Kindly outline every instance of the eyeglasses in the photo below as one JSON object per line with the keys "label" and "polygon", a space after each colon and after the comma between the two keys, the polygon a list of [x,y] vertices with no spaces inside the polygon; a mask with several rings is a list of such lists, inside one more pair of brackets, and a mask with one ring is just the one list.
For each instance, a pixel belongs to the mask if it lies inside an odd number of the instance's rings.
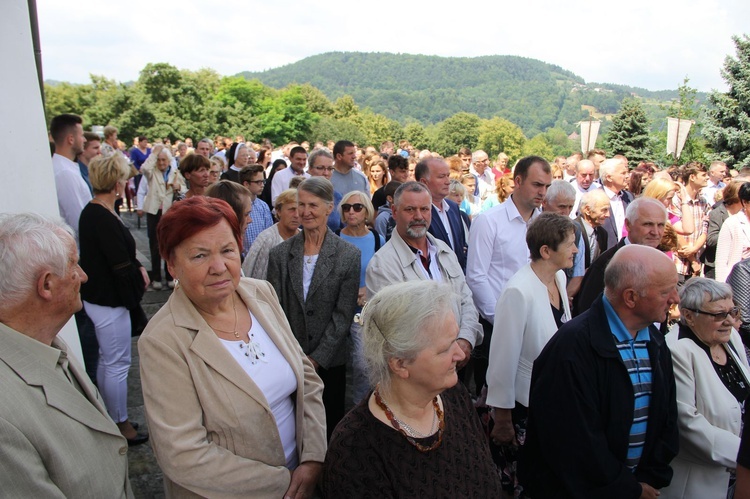
{"label": "eyeglasses", "polygon": [[717,322],[721,322],[726,320],[727,316],[731,317],[732,319],[736,319],[739,315],[740,311],[738,307],[734,307],[726,312],[712,313],[697,309],[684,308],[699,314],[703,314],[711,317]]}
{"label": "eyeglasses", "polygon": [[322,171],[333,172],[334,168],[332,167],[314,166],[315,167],[311,167],[311,169]]}
{"label": "eyeglasses", "polygon": [[343,212],[346,213],[350,211],[353,208],[356,213],[360,212],[364,209],[364,205],[360,203],[357,203],[353,204],[342,204],[341,207]]}
{"label": "eyeglasses", "polygon": [[248,181],[250,183],[262,185],[265,185],[266,181],[265,179],[260,179],[262,180]]}

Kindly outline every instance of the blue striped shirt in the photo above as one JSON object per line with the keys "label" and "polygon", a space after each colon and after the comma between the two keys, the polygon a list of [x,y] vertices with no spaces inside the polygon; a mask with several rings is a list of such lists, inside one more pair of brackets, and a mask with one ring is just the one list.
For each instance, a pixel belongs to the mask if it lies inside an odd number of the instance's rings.
{"label": "blue striped shirt", "polygon": [[253,202],[250,216],[252,221],[247,226],[243,239],[243,247],[242,256],[245,257],[249,251],[250,247],[260,233],[274,224],[273,218],[267,204],[258,197]]}
{"label": "blue striped shirt", "polygon": [[616,346],[629,375],[634,391],[634,402],[633,422],[630,429],[627,459],[625,464],[634,471],[637,466],[642,454],[646,436],[650,398],[652,389],[652,369],[647,347],[650,335],[647,327],[638,331],[634,339],[626,328],[606,297],[602,297],[606,315]]}

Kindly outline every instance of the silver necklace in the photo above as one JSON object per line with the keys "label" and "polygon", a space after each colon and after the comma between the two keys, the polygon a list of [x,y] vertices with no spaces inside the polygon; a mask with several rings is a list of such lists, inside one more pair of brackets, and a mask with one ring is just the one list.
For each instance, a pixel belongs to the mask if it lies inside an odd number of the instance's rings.
{"label": "silver necklace", "polygon": [[391,413],[394,420],[408,433],[413,437],[418,438],[426,438],[434,434],[436,429],[437,417],[437,413],[433,409],[433,418],[429,432],[427,434],[420,432],[396,416],[387,404],[381,397],[382,402]]}

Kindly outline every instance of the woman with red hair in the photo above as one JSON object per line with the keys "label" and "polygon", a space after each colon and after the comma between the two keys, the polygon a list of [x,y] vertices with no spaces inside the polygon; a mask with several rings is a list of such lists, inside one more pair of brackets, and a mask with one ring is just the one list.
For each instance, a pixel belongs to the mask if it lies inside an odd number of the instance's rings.
{"label": "woman with red hair", "polygon": [[242,231],[235,211],[223,200],[199,196],[177,203],[163,217],[158,227],[159,249],[178,285],[165,306],[152,318],[139,341],[141,380],[153,450],[163,472],[167,496],[240,497],[311,497],[326,451],[325,413],[322,402],[322,382],[296,340],[270,283],[240,277]]}

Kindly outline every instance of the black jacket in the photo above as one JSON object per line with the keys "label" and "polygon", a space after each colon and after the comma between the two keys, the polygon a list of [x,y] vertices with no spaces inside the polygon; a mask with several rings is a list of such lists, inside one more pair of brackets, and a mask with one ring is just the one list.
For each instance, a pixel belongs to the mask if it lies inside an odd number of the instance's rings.
{"label": "black jacket", "polygon": [[519,462],[519,476],[530,496],[536,498],[638,498],[641,493],[640,481],[659,489],[669,485],[673,471],[669,464],[678,451],[677,411],[671,354],[662,335],[651,325],[648,347],[652,368],[652,389],[645,445],[640,462],[634,472],[625,465],[634,403],[633,386],[615,344],[606,316],[602,299],[598,298],[587,312],[563,325],[547,345],[534,363],[532,376],[527,437]]}

